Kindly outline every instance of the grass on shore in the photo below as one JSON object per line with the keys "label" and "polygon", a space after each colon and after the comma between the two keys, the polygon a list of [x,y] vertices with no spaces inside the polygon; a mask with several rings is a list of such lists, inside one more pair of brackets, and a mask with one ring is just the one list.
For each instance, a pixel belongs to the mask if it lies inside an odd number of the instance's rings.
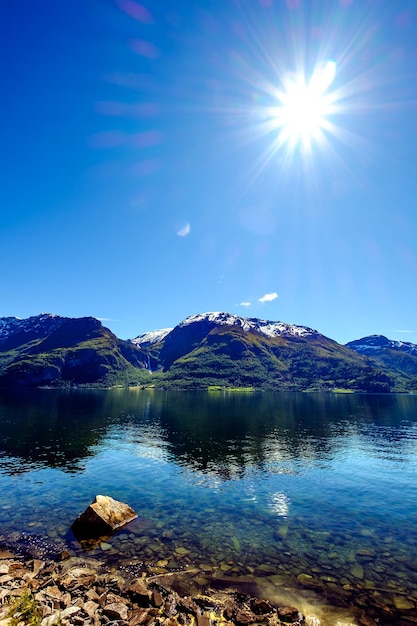
{"label": "grass on shore", "polygon": [[6,617],[9,619],[9,626],[16,626],[22,623],[29,626],[38,626],[41,624],[42,616],[41,610],[31,592],[27,590],[18,598],[12,603]]}
{"label": "grass on shore", "polygon": [[208,392],[229,392],[233,393],[238,392],[242,392],[246,393],[251,392],[255,392],[256,390],[255,388],[251,387],[225,387],[218,385],[211,385],[209,386],[208,387]]}

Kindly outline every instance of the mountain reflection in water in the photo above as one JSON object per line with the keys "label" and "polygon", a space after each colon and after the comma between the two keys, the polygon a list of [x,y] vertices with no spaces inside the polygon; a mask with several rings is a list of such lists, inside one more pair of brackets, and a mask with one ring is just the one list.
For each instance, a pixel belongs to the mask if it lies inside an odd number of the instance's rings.
{"label": "mountain reflection in water", "polygon": [[[86,458],[92,456],[103,441],[110,437],[138,444],[143,452],[187,467],[193,471],[214,474],[221,480],[237,478],[254,469],[274,471],[297,471],[297,463],[327,462],[340,452],[340,446],[372,443],[374,452],[402,461],[401,450],[410,447],[408,427],[400,422],[415,418],[416,399],[412,396],[333,394],[288,394],[164,393],[131,389],[127,390],[106,390],[58,391],[48,390],[0,391],[0,448],[3,457],[0,461],[0,469],[4,472],[17,473],[45,466],[71,472],[83,471]],[[391,451],[387,451],[387,440],[396,445]]]}

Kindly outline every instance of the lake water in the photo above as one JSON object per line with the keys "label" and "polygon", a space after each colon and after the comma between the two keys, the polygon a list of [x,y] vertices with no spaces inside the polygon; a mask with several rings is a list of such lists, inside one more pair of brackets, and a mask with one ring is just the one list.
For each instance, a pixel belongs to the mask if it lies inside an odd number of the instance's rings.
{"label": "lake water", "polygon": [[[294,603],[338,608],[345,618],[357,619],[361,612],[384,623],[407,619],[417,622],[417,396],[330,394],[171,393],[133,390],[0,391],[0,541],[5,545],[59,552],[65,544],[72,553],[93,556],[136,574],[142,570],[156,574],[183,570],[190,585],[201,588],[239,584],[262,595]],[[74,520],[98,494],[107,494],[132,506],[141,517],[114,535],[93,545],[79,544],[69,529]]]}

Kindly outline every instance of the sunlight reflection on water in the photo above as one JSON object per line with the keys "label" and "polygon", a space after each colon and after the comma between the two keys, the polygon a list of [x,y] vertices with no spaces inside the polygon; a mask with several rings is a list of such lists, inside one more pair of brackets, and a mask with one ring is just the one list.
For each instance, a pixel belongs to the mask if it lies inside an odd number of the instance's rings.
{"label": "sunlight reflection on water", "polygon": [[270,495],[270,499],[269,508],[280,517],[285,517],[289,514],[290,499],[283,493],[275,493]]}

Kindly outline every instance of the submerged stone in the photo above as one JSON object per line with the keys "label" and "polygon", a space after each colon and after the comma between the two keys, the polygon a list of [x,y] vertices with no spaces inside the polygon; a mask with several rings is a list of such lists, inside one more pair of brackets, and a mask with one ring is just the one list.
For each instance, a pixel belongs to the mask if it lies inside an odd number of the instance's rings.
{"label": "submerged stone", "polygon": [[371,557],[375,556],[375,549],[371,548],[359,548],[356,553],[358,556]]}
{"label": "submerged stone", "polygon": [[323,586],[323,583],[310,575],[305,573],[300,573],[297,577],[297,581],[302,585],[305,587],[310,588],[318,588]]}
{"label": "submerged stone", "polygon": [[394,596],[393,599],[394,604],[397,610],[407,610],[414,609],[414,603],[406,598],[402,596]]}
{"label": "submerged stone", "polygon": [[305,573],[301,573],[297,576],[297,580],[301,583],[305,582],[309,582],[314,579],[313,578],[311,575]]}
{"label": "submerged stone", "polygon": [[76,519],[71,528],[77,539],[84,539],[103,536],[109,534],[138,517],[136,513],[129,505],[113,499],[109,496],[97,495],[94,500],[80,516]]}
{"label": "submerged stone", "polygon": [[220,565],[220,570],[224,572],[230,571],[232,568],[231,566],[224,562],[223,561]]}
{"label": "submerged stone", "polygon": [[274,535],[276,540],[284,540],[287,538],[288,532],[288,526],[286,525],[282,525],[284,526],[280,526],[276,531]]}
{"label": "submerged stone", "polygon": [[258,571],[267,575],[272,574],[274,574],[276,571],[276,567],[273,566],[273,565],[266,563],[262,564],[257,568]]}
{"label": "submerged stone", "polygon": [[355,578],[362,579],[364,578],[364,571],[361,565],[357,564],[355,564],[350,570],[351,575],[355,577]]}
{"label": "submerged stone", "polygon": [[236,536],[232,536],[232,542],[234,549],[238,552],[242,551],[241,550],[241,546],[239,540]]}

